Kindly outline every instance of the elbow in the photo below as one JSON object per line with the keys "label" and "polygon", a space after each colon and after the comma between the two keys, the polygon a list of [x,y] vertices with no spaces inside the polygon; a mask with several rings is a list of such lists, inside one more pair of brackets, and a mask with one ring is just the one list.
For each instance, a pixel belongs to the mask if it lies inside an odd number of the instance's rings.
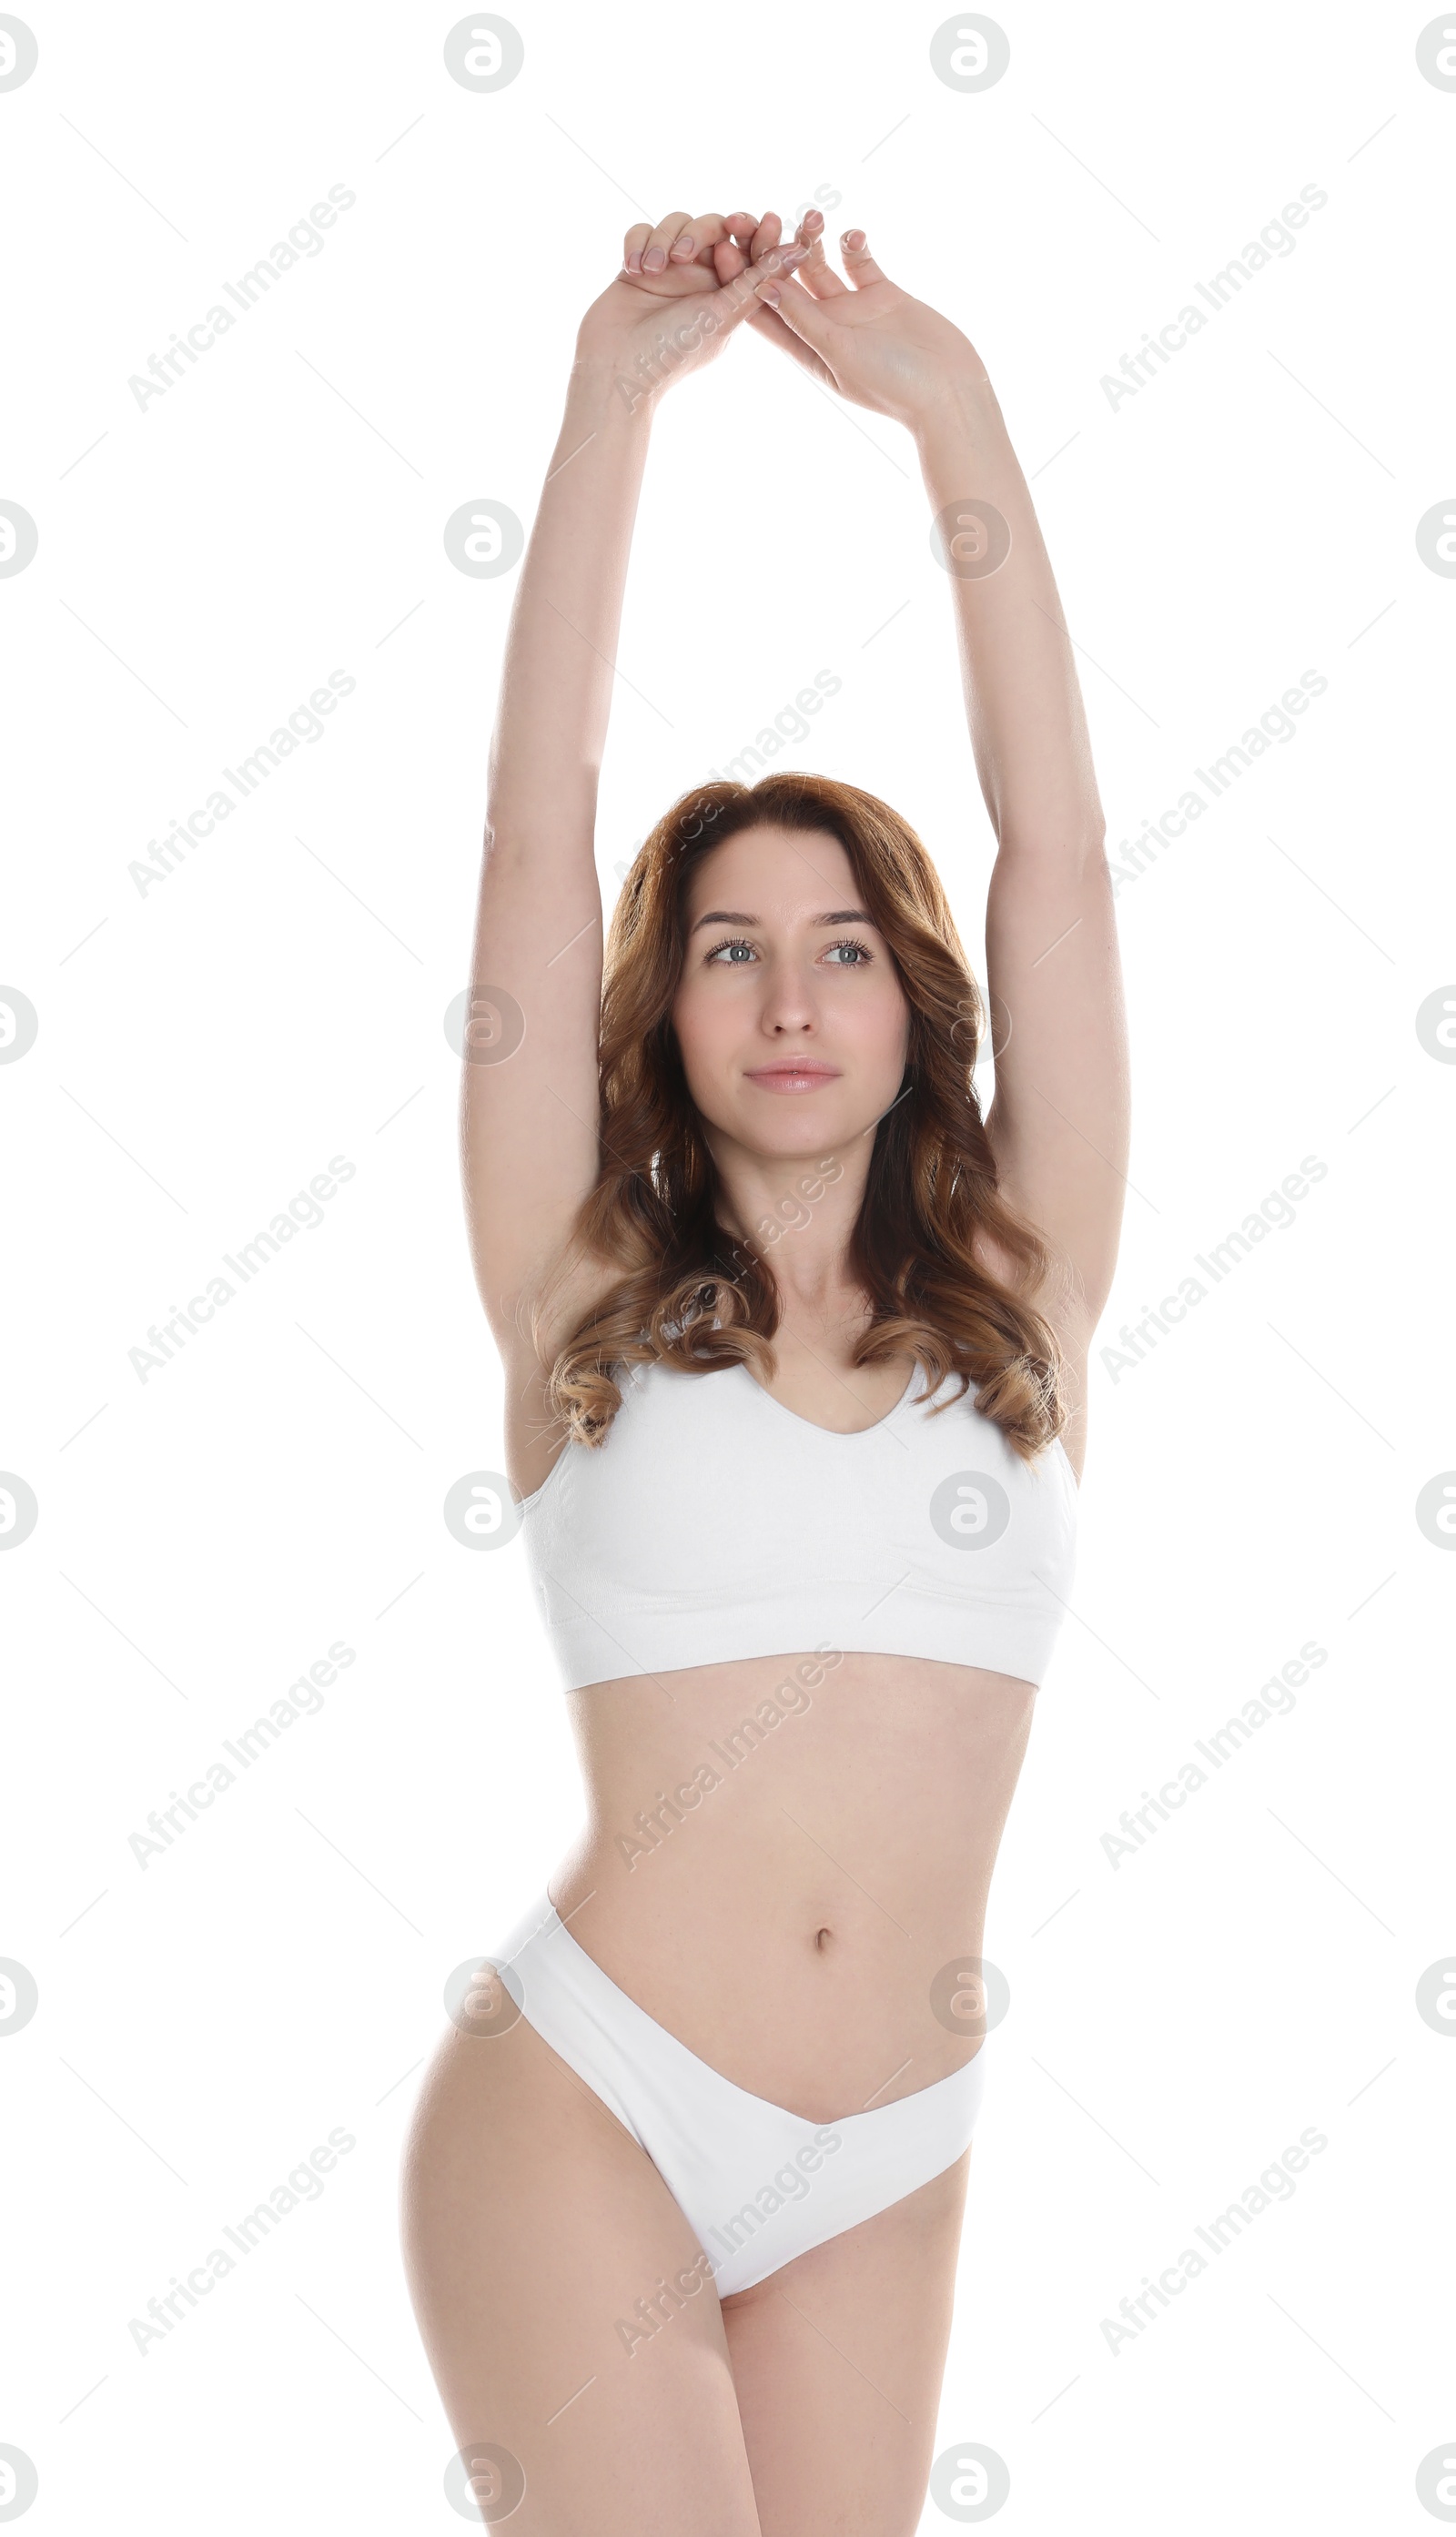
{"label": "elbow", "polygon": [[1016,863],[1037,865],[1060,874],[1070,873],[1078,877],[1094,877],[1107,870],[1105,819],[1099,814],[1054,822],[1038,822],[1033,826],[1005,829],[999,840],[998,855]]}

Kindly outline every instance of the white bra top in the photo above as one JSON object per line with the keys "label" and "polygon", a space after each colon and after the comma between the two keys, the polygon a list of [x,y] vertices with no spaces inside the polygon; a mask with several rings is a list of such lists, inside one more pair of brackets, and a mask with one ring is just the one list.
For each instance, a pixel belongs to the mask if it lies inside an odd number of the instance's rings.
{"label": "white bra top", "polygon": [[832,1650],[933,1659],[1041,1682],[1074,1576],[1078,1488],[1061,1440],[1028,1466],[949,1376],[937,1396],[953,1404],[929,1416],[918,1362],[895,1409],[871,1429],[836,1435],[784,1408],[742,1364],[694,1375],[656,1361],[621,1372],[622,1405],[600,1447],[568,1442],[521,1514],[527,1560],[565,1688],[756,1657]]}

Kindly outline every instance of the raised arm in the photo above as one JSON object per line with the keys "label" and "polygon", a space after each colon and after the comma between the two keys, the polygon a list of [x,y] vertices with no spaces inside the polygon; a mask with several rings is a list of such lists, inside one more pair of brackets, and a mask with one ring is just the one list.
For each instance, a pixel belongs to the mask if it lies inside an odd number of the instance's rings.
{"label": "raised arm", "polygon": [[[926,416],[915,433],[921,468],[954,596],[967,718],[981,786],[998,843],[986,903],[986,954],[997,1086],[986,1124],[1007,1196],[1037,1223],[1074,1275],[1062,1333],[1074,1351],[1089,1340],[1112,1285],[1123,1207],[1128,1144],[1127,1054],[1113,901],[1103,845],[1104,829],[1073,652],[1032,503],[989,380],[979,367],[955,373],[953,397]],[[1010,551],[995,560],[1007,531]]]}
{"label": "raised arm", "polygon": [[1032,503],[982,361],[958,328],[885,279],[856,229],[841,242],[847,283],[824,259],[820,216],[811,213],[800,233],[814,248],[797,281],[760,285],[761,296],[778,289],[774,324],[788,348],[848,398],[904,423],[914,436],[955,608],[969,728],[978,775],[998,844],[987,903],[986,950],[997,1085],[987,1124],[1007,1197],[1036,1224],[1071,1274],[1072,1295],[1045,1299],[1071,1357],[1080,1359],[1111,1287],[1124,1196],[1128,1131],[1125,1025],[1104,831],[1073,653]]}
{"label": "raised arm", "polygon": [[468,1225],[479,1287],[511,1386],[506,1438],[515,1463],[534,1420],[520,1394],[539,1374],[527,1328],[529,1309],[596,1177],[598,1160],[598,1040],[603,935],[593,847],[597,787],[608,722],[627,566],[653,411],[665,388],[718,352],[735,323],[755,310],[755,272],[720,286],[714,258],[729,242],[721,217],[677,214],[656,228],[629,231],[623,270],[588,311],[579,331],[563,417],[515,592],[490,760],[488,809],[463,1074],[462,1144]]}

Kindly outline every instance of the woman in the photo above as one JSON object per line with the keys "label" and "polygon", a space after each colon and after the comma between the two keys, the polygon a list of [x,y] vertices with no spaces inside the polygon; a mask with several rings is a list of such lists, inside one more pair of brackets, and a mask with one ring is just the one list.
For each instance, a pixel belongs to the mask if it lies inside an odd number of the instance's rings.
{"label": "woman", "polygon": [[[1072,654],[1030,501],[981,361],[957,328],[886,279],[853,229],[834,272],[814,211],[785,249],[776,216],[673,217],[628,232],[624,269],[588,311],[513,615],[495,740],[474,981],[495,1037],[465,1070],[464,1167],[478,1281],[507,1375],[506,1455],[532,1573],[569,1696],[588,1793],[588,1826],[466,1999],[426,2080],[406,2165],[406,2252],[417,2312],[460,2452],[451,2490],[524,2532],[695,2531],[695,2537],[891,2537],[917,2527],[931,2461],[987,2018],[977,1984],[987,1887],[1071,1574],[1088,1345],[1110,1287],[1125,1183],[1125,1054],[1104,833]],[[983,1126],[970,1082],[984,1012],[932,863],[903,820],[861,790],[802,774],[699,787],[659,821],[631,868],[603,956],[592,827],[630,533],[655,404],[750,321],[835,391],[913,433],[958,619],[971,740],[997,840],[985,941],[998,1047],[994,1103]]]}

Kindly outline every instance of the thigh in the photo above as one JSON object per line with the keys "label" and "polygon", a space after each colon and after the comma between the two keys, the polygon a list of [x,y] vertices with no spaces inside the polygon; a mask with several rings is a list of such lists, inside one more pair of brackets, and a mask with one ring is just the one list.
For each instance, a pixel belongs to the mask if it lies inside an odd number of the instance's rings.
{"label": "thigh", "polygon": [[[639,2537],[643,2528],[691,2529],[700,2537],[761,2537],[720,2307],[695,2240],[651,2161],[599,2100],[520,2017],[506,2034],[485,2039],[450,2030],[431,2063],[415,2114],[402,2174],[405,2263],[416,2315],[458,2450],[489,2442],[511,2456],[525,2476],[524,2498],[508,2519],[512,2537]],[[492,2501],[491,2467],[483,2466],[481,2496]]]}
{"label": "thigh", "polygon": [[935,2438],[970,2153],[947,2172],[893,2206],[788,2264],[759,2286],[725,2300],[722,2309],[763,2537],[910,2537],[919,2526]]}

